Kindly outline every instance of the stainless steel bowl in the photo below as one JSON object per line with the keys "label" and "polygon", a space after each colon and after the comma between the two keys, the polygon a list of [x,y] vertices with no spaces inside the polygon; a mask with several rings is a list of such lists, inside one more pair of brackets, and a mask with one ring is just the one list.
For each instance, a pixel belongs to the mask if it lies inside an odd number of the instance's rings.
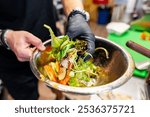
{"label": "stainless steel bowl", "polygon": [[[95,41],[96,47],[103,47],[107,49],[109,53],[109,59],[107,60],[102,60],[101,63],[105,68],[108,72],[110,80],[110,82],[104,85],[89,87],[75,87],[64,85],[48,80],[45,78],[46,79],[41,81],[45,82],[49,87],[51,87],[60,91],[73,93],[84,94],[99,94],[104,91],[108,90],[112,90],[122,85],[129,80],[132,76],[134,68],[134,63],[132,58],[128,52],[123,48],[107,39],[100,37],[96,36],[96,43]],[[30,60],[30,66],[32,71],[36,77],[40,80],[41,80],[43,76],[39,71],[37,67],[37,63],[36,62],[37,58],[41,55],[41,52],[36,49],[33,53],[33,54]],[[51,40],[47,40],[49,41],[44,42],[45,47],[46,46],[51,44]]]}

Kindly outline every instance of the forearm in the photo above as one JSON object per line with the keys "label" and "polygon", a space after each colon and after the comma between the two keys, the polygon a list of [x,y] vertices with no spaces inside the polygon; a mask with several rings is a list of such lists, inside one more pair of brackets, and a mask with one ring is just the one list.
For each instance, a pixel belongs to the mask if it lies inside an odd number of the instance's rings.
{"label": "forearm", "polygon": [[67,16],[68,16],[73,9],[78,7],[79,8],[83,9],[83,7],[82,0],[62,0],[63,6],[64,4],[64,9]]}

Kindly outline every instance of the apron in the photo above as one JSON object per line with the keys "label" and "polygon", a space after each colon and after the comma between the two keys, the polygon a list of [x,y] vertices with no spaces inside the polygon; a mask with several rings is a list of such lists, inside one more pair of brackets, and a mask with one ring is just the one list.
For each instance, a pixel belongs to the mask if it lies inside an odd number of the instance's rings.
{"label": "apron", "polygon": [[[5,29],[20,30],[24,30],[29,32],[40,38],[43,42],[50,38],[49,35],[49,33],[47,29],[42,26],[45,24],[50,25],[56,35],[55,16],[53,2],[52,0],[0,0],[0,29]],[[4,47],[0,47],[0,72],[12,72],[14,71],[23,69],[25,67],[29,67],[29,63],[27,62],[19,62],[16,57],[14,53],[10,50],[5,49]]]}

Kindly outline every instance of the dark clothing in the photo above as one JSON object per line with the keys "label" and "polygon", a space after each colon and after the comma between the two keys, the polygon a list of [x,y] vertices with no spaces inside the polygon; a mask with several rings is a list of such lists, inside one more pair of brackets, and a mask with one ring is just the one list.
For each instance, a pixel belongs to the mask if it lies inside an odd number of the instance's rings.
{"label": "dark clothing", "polygon": [[23,69],[19,71],[12,73],[0,73],[0,76],[5,84],[5,85],[7,88],[9,92],[13,97],[14,99],[18,100],[22,99],[20,100],[34,100],[38,99],[39,96],[38,91],[38,80],[33,76],[32,72],[29,72],[29,68],[25,69]]}
{"label": "dark clothing", "polygon": [[[50,38],[48,30],[43,27],[44,24],[46,24],[52,27],[52,28],[56,35],[55,18],[55,16],[53,4],[52,5],[53,0],[0,0],[0,29],[24,30],[29,32],[40,38],[43,42],[44,41]],[[4,47],[0,47],[0,77],[4,82],[4,83],[8,89],[9,93],[16,99],[37,99],[38,95],[37,88],[37,80],[31,72],[30,70],[29,63],[27,62],[19,62],[16,57],[14,53],[10,50],[5,49]]]}

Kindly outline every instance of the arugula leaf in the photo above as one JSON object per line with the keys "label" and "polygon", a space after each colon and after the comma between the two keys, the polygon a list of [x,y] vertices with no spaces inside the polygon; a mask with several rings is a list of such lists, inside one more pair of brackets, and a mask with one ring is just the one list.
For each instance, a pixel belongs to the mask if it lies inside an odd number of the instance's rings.
{"label": "arugula leaf", "polygon": [[72,44],[67,44],[60,52],[60,56],[59,60],[60,60],[64,57],[65,57],[68,51],[72,46]]}
{"label": "arugula leaf", "polygon": [[48,29],[49,30],[52,41],[51,42],[52,47],[57,48],[59,48],[61,44],[62,44],[64,40],[60,39],[54,35],[54,33],[51,28],[51,27],[45,24],[44,23],[44,27]]}

